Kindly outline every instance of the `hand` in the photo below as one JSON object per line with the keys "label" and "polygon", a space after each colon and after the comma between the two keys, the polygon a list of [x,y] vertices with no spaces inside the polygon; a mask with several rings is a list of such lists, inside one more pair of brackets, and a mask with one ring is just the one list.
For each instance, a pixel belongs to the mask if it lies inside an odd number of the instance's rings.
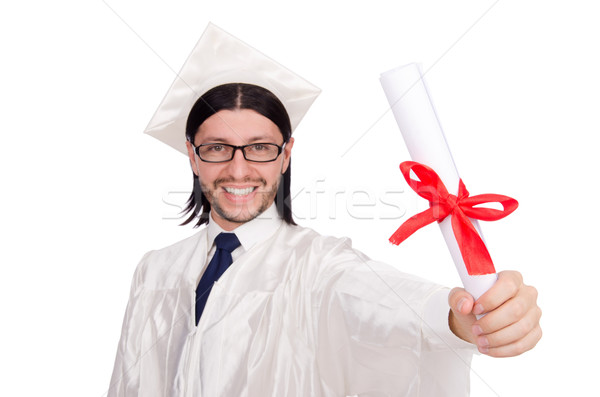
{"label": "hand", "polygon": [[[541,315],[541,310],[537,305],[537,291],[534,287],[525,285],[519,272],[513,271],[499,272],[497,282],[475,302],[471,295],[461,288],[454,288],[450,293],[448,298],[451,309],[449,316],[449,324],[451,329],[457,336],[466,341],[477,345],[480,352],[494,357],[507,357],[519,355],[533,348],[541,338],[542,334],[539,322]],[[487,314],[478,320],[474,315]]]}

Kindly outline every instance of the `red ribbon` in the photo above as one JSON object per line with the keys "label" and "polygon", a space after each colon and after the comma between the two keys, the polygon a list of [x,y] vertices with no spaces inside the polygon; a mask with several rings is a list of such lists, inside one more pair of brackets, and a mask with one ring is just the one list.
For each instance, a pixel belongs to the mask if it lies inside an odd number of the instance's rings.
{"label": "red ribbon", "polygon": [[[412,217],[403,223],[400,227],[389,239],[392,244],[398,245],[420,228],[436,221],[440,222],[451,214],[452,228],[469,275],[479,275],[495,273],[495,269],[487,248],[469,218],[490,221],[502,219],[514,211],[518,206],[518,202],[514,199],[503,195],[491,194],[485,194],[469,197],[469,193],[461,179],[459,183],[458,195],[449,194],[445,186],[435,171],[427,166],[416,162],[408,161],[400,164],[401,171],[409,186],[420,196],[428,200],[430,204],[430,208]],[[475,208],[479,204],[497,202],[502,205],[503,210],[479,207]],[[414,180],[409,176],[412,170],[419,180]]]}

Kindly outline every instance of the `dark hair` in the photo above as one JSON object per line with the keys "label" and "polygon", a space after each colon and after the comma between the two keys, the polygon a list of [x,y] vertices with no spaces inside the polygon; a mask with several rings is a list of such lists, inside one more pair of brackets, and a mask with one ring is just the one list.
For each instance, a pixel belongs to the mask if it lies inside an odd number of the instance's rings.
{"label": "dark hair", "polygon": [[[186,126],[186,139],[192,143],[201,124],[209,117],[222,110],[250,109],[271,120],[279,129],[285,143],[289,142],[291,135],[291,124],[287,111],[279,99],[267,89],[254,85],[242,83],[229,83],[212,88],[198,99],[189,113]],[[198,176],[193,173],[193,190],[181,215],[191,214],[181,225],[185,225],[198,218],[195,228],[208,222],[211,205],[202,192]],[[292,215],[290,190],[291,178],[291,160],[281,180],[275,197],[275,201],[278,213],[286,223],[295,225]]]}

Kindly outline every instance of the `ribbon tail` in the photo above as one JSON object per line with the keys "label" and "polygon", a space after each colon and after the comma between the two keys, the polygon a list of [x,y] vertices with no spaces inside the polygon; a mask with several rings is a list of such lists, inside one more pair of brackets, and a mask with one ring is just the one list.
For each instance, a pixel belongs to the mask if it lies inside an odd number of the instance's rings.
{"label": "ribbon tail", "polygon": [[490,255],[481,237],[465,214],[460,211],[453,211],[451,221],[453,230],[465,264],[468,275],[480,275],[491,274],[496,272]]}
{"label": "ribbon tail", "polygon": [[415,232],[419,229],[436,221],[438,219],[433,216],[435,207],[433,207],[413,216],[404,222],[389,239],[390,242],[395,245],[399,245],[401,243],[409,237]]}

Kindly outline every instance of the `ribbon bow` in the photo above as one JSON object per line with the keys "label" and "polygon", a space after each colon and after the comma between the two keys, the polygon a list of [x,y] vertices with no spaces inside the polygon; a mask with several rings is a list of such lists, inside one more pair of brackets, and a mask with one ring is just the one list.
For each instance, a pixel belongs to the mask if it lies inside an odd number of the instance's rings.
{"label": "ribbon bow", "polygon": [[[461,179],[459,183],[458,195],[449,194],[445,186],[435,171],[427,166],[416,162],[408,161],[400,164],[401,171],[409,186],[420,196],[428,200],[430,204],[430,208],[412,217],[403,223],[389,239],[392,244],[398,245],[420,228],[436,221],[440,222],[451,214],[452,228],[469,275],[479,275],[495,273],[493,262],[485,245],[469,218],[490,221],[502,219],[514,211],[518,206],[518,202],[514,199],[503,195],[491,194],[483,194],[469,197],[469,193]],[[478,204],[497,202],[501,204],[504,209],[500,210],[490,208],[476,207]],[[409,176],[412,170],[419,180],[414,180]]]}

